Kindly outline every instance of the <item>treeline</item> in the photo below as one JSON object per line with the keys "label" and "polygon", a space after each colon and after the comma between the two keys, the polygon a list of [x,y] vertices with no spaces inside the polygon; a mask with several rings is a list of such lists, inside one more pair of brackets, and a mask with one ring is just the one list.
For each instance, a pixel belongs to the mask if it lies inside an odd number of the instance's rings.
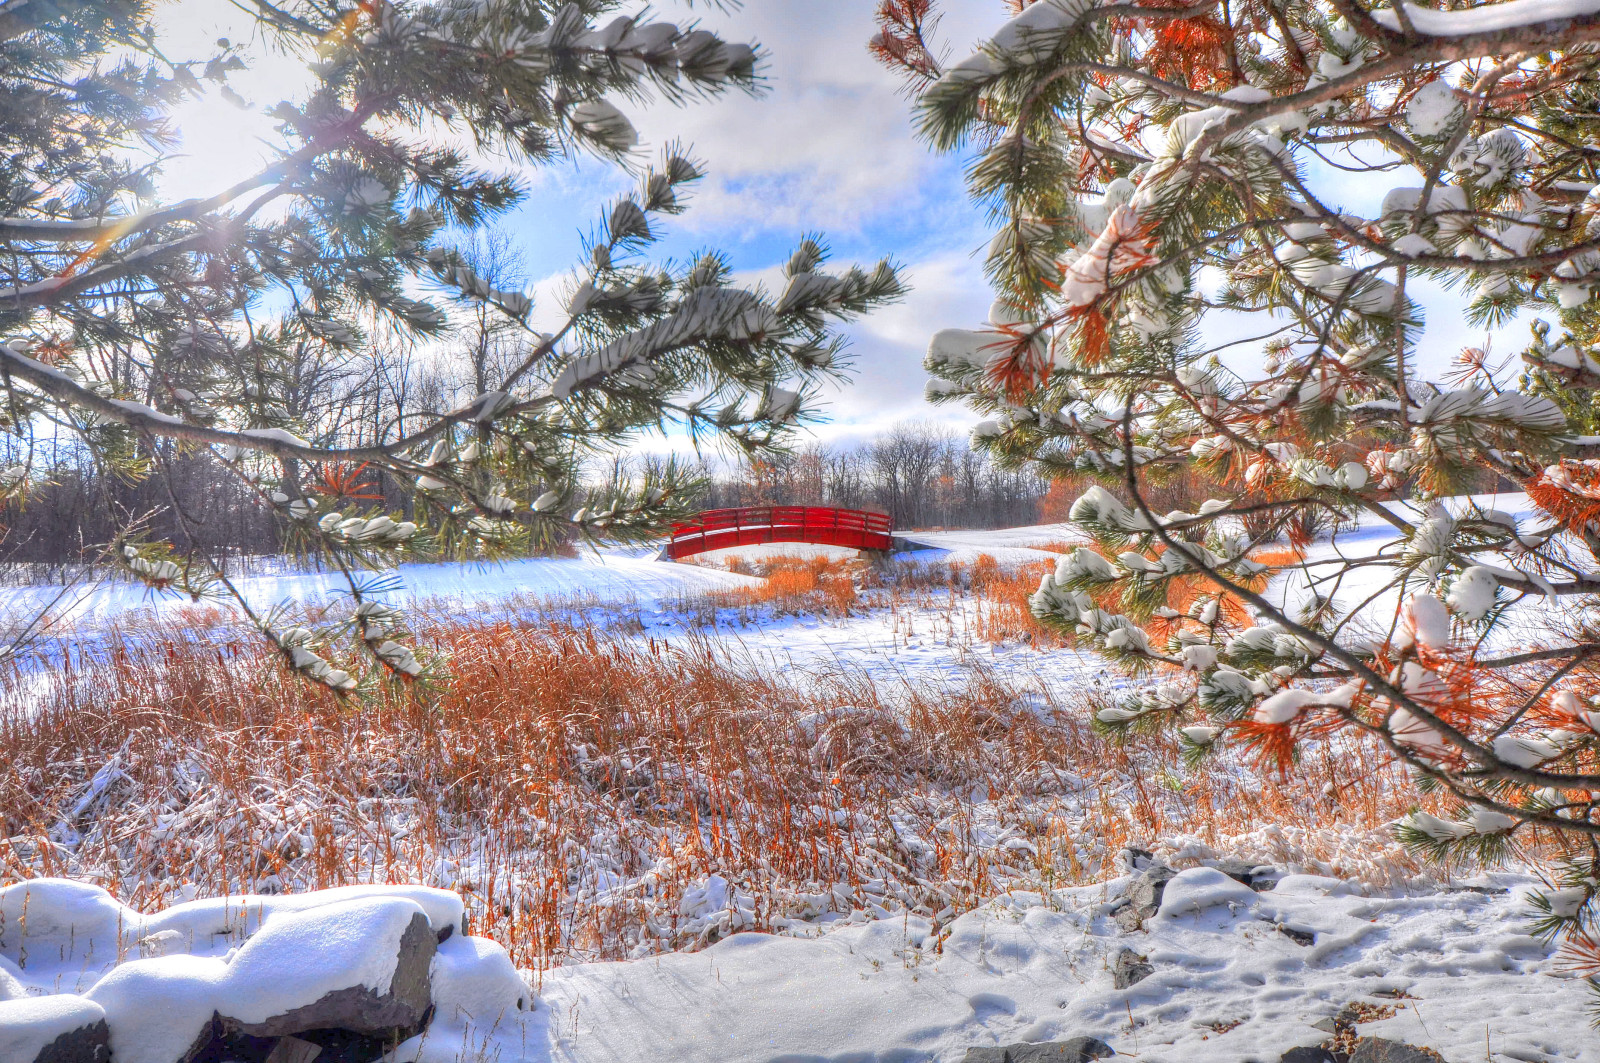
{"label": "treeline", "polygon": [[1035,523],[1050,484],[1031,471],[1004,469],[971,448],[966,436],[944,426],[907,421],[864,443],[849,447],[807,446],[761,464],[726,471],[707,466],[699,470],[708,483],[701,502],[706,509],[770,504],[825,505],[889,513],[898,528],[952,527],[991,528]]}
{"label": "treeline", "polygon": [[[133,519],[148,533],[217,559],[275,554],[281,550],[278,523],[259,493],[223,468],[214,453],[163,446],[146,454],[154,475],[139,477],[95,462],[84,448],[35,439],[30,445],[14,439],[0,450],[0,464],[29,466],[34,485],[23,502],[9,501],[0,511],[5,533],[0,560],[46,566],[75,565],[92,557]],[[773,504],[828,505],[888,512],[898,527],[1004,527],[1037,522],[1049,485],[1030,472],[1005,470],[970,448],[964,435],[940,426],[907,422],[861,444],[847,447],[805,446],[769,462],[739,465],[703,461],[693,470],[704,485],[696,501],[703,508]],[[409,515],[407,496],[400,485],[358,467],[323,472],[346,477],[363,504]],[[642,473],[655,457],[594,470],[594,485]]]}

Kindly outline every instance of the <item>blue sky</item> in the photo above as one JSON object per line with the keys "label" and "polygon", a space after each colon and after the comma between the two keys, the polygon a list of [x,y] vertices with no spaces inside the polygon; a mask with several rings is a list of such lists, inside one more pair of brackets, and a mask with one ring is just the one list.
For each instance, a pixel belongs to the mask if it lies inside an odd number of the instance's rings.
{"label": "blue sky", "polygon": [[[914,135],[909,105],[895,77],[877,66],[865,49],[873,30],[871,0],[748,0],[738,9],[663,0],[652,7],[655,18],[683,22],[696,20],[730,39],[760,42],[766,52],[767,91],[756,99],[737,94],[687,106],[625,105],[650,155],[673,140],[688,144],[709,169],[686,214],[673,220],[659,251],[679,258],[709,247],[724,250],[741,274],[771,282],[800,235],[819,232],[834,250],[836,262],[870,262],[889,254],[903,266],[914,289],[905,301],[850,327],[853,382],[826,394],[828,423],[811,428],[821,440],[843,442],[864,437],[906,418],[926,418],[963,426],[976,419],[957,408],[925,405],[920,360],[932,333],[944,327],[976,327],[992,301],[982,277],[979,252],[988,239],[984,218],[962,189],[962,158],[931,155]],[[533,292],[554,314],[565,273],[580,257],[582,240],[609,201],[630,183],[626,175],[592,160],[575,160],[525,173],[529,200],[502,223],[522,250]],[[168,195],[204,194],[253,169],[266,154],[271,121],[213,98],[186,108],[180,117],[188,157],[168,168]],[[161,28],[172,54],[202,54],[216,36],[241,33],[238,10],[225,0],[181,0],[163,9]],[[1456,299],[1438,291],[1426,298],[1430,329],[1418,359],[1425,374],[1438,374],[1462,346],[1482,344],[1484,335],[1463,322]],[[1002,0],[944,0],[941,36],[955,55],[965,55],[1007,16]],[[253,105],[268,106],[291,91],[301,73],[293,63],[270,59],[234,83]],[[1397,177],[1356,181],[1330,170],[1332,199],[1348,210],[1372,210]],[[1518,325],[1495,347],[1506,354],[1522,346],[1525,326]],[[1228,359],[1252,358],[1243,348]]]}
{"label": "blue sky", "polygon": [[[697,21],[731,39],[760,42],[767,54],[765,93],[755,99],[739,95],[683,106],[626,106],[650,154],[671,141],[687,143],[709,170],[685,213],[674,220],[659,248],[663,255],[684,256],[709,247],[724,250],[741,274],[772,278],[802,234],[822,234],[839,264],[894,256],[916,288],[906,301],[850,328],[853,382],[827,395],[829,422],[812,428],[821,439],[845,441],[913,416],[969,423],[963,412],[923,404],[921,355],[933,330],[980,323],[990,302],[977,255],[986,238],[982,216],[961,190],[961,159],[933,157],[914,136],[909,106],[893,76],[876,65],[865,49],[872,32],[872,0],[749,0],[737,10],[665,0],[651,6],[656,18],[680,22]],[[580,252],[581,240],[609,201],[629,184],[627,176],[593,160],[576,160],[526,173],[529,199],[503,222],[522,250],[534,291],[547,305]],[[171,197],[204,194],[253,169],[267,154],[272,122],[215,98],[188,106],[179,116],[185,158],[170,165],[164,191]],[[218,35],[241,39],[247,24],[226,0],[182,0],[159,11],[161,33],[172,55],[203,54]],[[955,48],[965,51],[1005,16],[1000,0],[948,0],[945,28]],[[303,76],[293,63],[269,59],[233,83],[252,105],[269,108]]]}

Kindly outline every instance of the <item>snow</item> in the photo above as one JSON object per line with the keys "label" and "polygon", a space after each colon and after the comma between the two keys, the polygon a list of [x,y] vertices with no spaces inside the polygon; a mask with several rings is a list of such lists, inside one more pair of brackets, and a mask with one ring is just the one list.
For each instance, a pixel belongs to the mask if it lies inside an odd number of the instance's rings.
{"label": "snow", "polygon": [[111,1052],[118,1063],[168,1063],[182,1057],[207,1031],[223,997],[229,965],[221,959],[187,954],[129,961],[116,968],[88,991],[87,997],[104,1010],[110,1033]]}
{"label": "snow", "polygon": [[1105,226],[1086,250],[1071,263],[1061,283],[1061,299],[1069,307],[1085,307],[1097,300],[1119,274],[1148,261],[1148,241],[1140,235],[1141,225],[1136,207],[1130,202],[1118,206],[1112,210]]}
{"label": "snow", "polygon": [[1469,620],[1475,621],[1484,617],[1495,604],[1499,584],[1491,570],[1483,566],[1467,567],[1453,584],[1447,598],[1447,603],[1454,612]]}
{"label": "snow", "polygon": [[[533,1007],[530,990],[499,944],[461,934],[462,900],[452,892],[415,886],[357,886],[286,896],[218,898],[188,902],[148,916],[119,904],[101,889],[81,883],[45,878],[0,889],[1,950],[18,960],[8,964],[27,997],[0,1001],[0,1060],[33,1059],[21,1047],[105,1017],[115,1059],[122,1063],[171,1063],[207,1032],[216,1013],[244,1023],[260,1023],[314,1002],[334,991],[363,985],[381,995],[389,990],[404,933],[421,914],[435,932],[448,927],[454,931],[441,946],[432,968],[440,1045],[488,1037],[498,1026]],[[442,1059],[436,1050],[417,1059]]]}
{"label": "snow", "polygon": [[412,901],[398,897],[375,897],[368,899],[337,903],[276,917],[249,939],[229,962],[227,974],[228,1007],[217,1009],[245,1023],[258,1023],[313,1002],[336,990],[360,985],[381,994],[389,991],[403,934],[423,909]]}
{"label": "snow", "polygon": [[18,999],[26,995],[26,990],[18,976],[22,972],[10,961],[0,955],[0,1002]]}
{"label": "snow", "polygon": [[45,880],[20,883],[0,889],[0,956],[19,964],[30,955],[36,971],[41,960],[40,942],[51,942],[48,959],[67,969],[115,961],[124,950],[125,936],[137,923],[137,914],[119,903],[104,890],[90,884],[62,880]]}
{"label": "snow", "polygon": [[11,1000],[0,997],[0,1061],[30,1063],[48,1046],[60,1037],[102,1020],[105,1012],[98,1005],[81,997],[64,994]]}
{"label": "snow", "polygon": [[[1600,12],[1600,0],[1509,0],[1503,3],[1485,4],[1462,10],[1436,11],[1405,2],[1404,9],[1414,30],[1429,36],[1460,36],[1492,33],[1517,28],[1586,17]],[[1398,31],[1402,28],[1397,16],[1392,10],[1372,11],[1373,19],[1388,29]]]}
{"label": "snow", "polygon": [[[576,558],[535,558],[497,564],[404,564],[395,569],[403,584],[402,589],[384,597],[392,604],[407,608],[429,602],[458,608],[479,606],[519,596],[549,600],[562,599],[614,606],[667,604],[681,597],[760,585],[755,578],[693,566],[658,563],[652,553],[642,557],[623,550],[585,549]],[[61,623],[83,627],[101,626],[142,608],[175,618],[209,608],[177,595],[155,595],[142,584],[108,581],[72,591],[52,614]],[[253,608],[269,608],[282,600],[311,605],[348,593],[345,581],[338,573],[290,570],[237,577],[234,581]],[[11,615],[32,615],[57,597],[59,586],[0,587],[0,609]]]}
{"label": "snow", "polygon": [[431,970],[435,1014],[427,1032],[398,1045],[392,1057],[393,1063],[457,1063],[457,1059],[494,1058],[498,1030],[520,1030],[523,1017],[535,1007],[534,995],[501,946],[484,938],[453,936],[440,945]]}
{"label": "snow", "polygon": [[1182,871],[1167,884],[1163,892],[1158,917],[1171,920],[1198,915],[1208,909],[1221,905],[1227,906],[1234,915],[1240,910],[1253,907],[1258,899],[1255,891],[1218,870],[1210,867],[1197,867]]}
{"label": "snow", "polygon": [[1464,109],[1447,82],[1441,80],[1431,82],[1419,89],[1407,103],[1405,114],[1407,123],[1415,135],[1423,137],[1437,136],[1447,131]]}
{"label": "snow", "polygon": [[[1330,580],[1342,558],[1359,559],[1396,551],[1392,544],[1402,536],[1396,528],[1375,516],[1364,512],[1352,528],[1344,528],[1331,538],[1312,543],[1303,566],[1282,572],[1265,592],[1270,600],[1294,610],[1315,590],[1347,608],[1372,598],[1368,616],[1394,618],[1409,595],[1390,583],[1396,572],[1382,565],[1356,566],[1345,571],[1336,583]],[[1432,551],[1432,538],[1446,530],[1450,521],[1470,517],[1505,524],[1508,536],[1515,527],[1525,531],[1543,526],[1536,518],[1537,511],[1523,491],[1450,497],[1429,511],[1400,502],[1387,503],[1390,510],[1419,529],[1412,541],[1419,554]],[[1537,583],[1544,578],[1524,558],[1508,552],[1474,554],[1475,566],[1485,571],[1473,574],[1457,595],[1453,587],[1448,595],[1453,610],[1469,619],[1475,609],[1485,605],[1490,588],[1487,580],[1524,579]],[[1548,648],[1548,634],[1527,607],[1514,611],[1488,637],[1483,646],[1509,652],[1541,641]],[[1387,637],[1387,623],[1382,628],[1360,631],[1360,637]],[[1430,637],[1436,638],[1445,633],[1434,614]],[[1414,577],[1406,591],[1415,591],[1419,583]]]}
{"label": "snow", "polygon": [[[1499,874],[1490,881],[1510,892],[1367,896],[1340,880],[1288,875],[1275,891],[1257,894],[1210,868],[1186,870],[1167,886],[1161,915],[1139,934],[1121,933],[1106,912],[1127,881],[1042,894],[1007,894],[949,924],[942,948],[934,946],[931,923],[916,916],[877,920],[807,939],[740,933],[698,953],[558,969],[546,976],[538,1008],[527,1021],[528,1056],[577,1063],[653,1063],[666,1043],[689,1059],[958,1061],[967,1047],[1098,1035],[1126,1058],[1147,1063],[1238,1063],[1243,1059],[1275,1060],[1287,1049],[1327,1038],[1310,1024],[1333,1015],[1346,1002],[1404,990],[1403,1010],[1388,1019],[1360,1025],[1359,1032],[1437,1048],[1448,1060],[1482,1059],[1486,1036],[1501,1058],[1598,1063],[1600,1048],[1583,1016],[1588,993],[1580,980],[1559,978],[1548,948],[1526,934],[1523,910],[1533,877]],[[1156,974],[1125,991],[1112,988],[1109,962],[1122,946],[1147,956]],[[1280,924],[1315,933],[1315,944],[1303,947],[1275,929]]]}

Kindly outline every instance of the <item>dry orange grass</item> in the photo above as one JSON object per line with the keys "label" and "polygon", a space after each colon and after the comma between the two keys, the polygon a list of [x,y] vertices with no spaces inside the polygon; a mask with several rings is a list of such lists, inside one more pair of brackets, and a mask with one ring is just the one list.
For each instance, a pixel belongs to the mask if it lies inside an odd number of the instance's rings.
{"label": "dry orange grass", "polygon": [[874,581],[866,562],[856,558],[837,560],[823,557],[799,558],[777,555],[753,560],[735,557],[724,562],[725,570],[763,578],[760,586],[709,595],[709,600],[718,605],[732,607],[766,606],[779,613],[808,613],[832,616],[848,615],[867,585]]}
{"label": "dry orange grass", "polygon": [[1002,566],[990,555],[980,554],[975,560],[971,575],[971,586],[980,603],[974,627],[974,633],[987,642],[1001,644],[1020,642],[1053,648],[1067,644],[1066,638],[1042,625],[1033,617],[1028,602],[1045,574],[1054,570],[1055,561],[1026,562],[1009,568]]}
{"label": "dry orange grass", "polygon": [[[9,758],[0,782],[0,883],[47,874],[96,880],[132,904],[150,909],[189,896],[304,890],[351,882],[416,881],[457,890],[466,900],[475,931],[496,937],[528,968],[694,947],[736,929],[773,930],[855,911],[913,909],[944,920],[1002,889],[1038,889],[1108,877],[1121,844],[1187,836],[1188,854],[1204,844],[1375,880],[1416,869],[1379,851],[1376,830],[1411,800],[1406,782],[1353,751],[1304,766],[1285,783],[1263,785],[1235,771],[1173,775],[1174,750],[1160,741],[1138,748],[1107,744],[1085,724],[1094,698],[1008,685],[979,670],[965,689],[881,688],[861,674],[760,675],[730,664],[707,641],[671,647],[646,639],[606,639],[576,628],[504,622],[439,626],[424,636],[449,658],[454,682],[430,696],[404,690],[345,704],[282,674],[248,634],[121,644],[62,668],[40,693],[15,674],[0,683],[0,744]],[[716,875],[740,898],[722,913],[685,913],[684,897]]]}

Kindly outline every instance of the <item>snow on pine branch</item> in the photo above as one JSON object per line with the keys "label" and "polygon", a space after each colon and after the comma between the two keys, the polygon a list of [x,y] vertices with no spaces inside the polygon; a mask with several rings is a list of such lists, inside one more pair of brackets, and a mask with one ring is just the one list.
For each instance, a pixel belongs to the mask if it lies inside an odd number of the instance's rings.
{"label": "snow on pine branch", "polygon": [[[1095,725],[1131,736],[1160,728],[1181,734],[1186,758],[1238,747],[1285,771],[1305,747],[1346,741],[1407,766],[1449,805],[1396,827],[1402,840],[1436,854],[1491,858],[1532,828],[1552,832],[1578,872],[1600,881],[1585,839],[1600,836],[1600,626],[1600,473],[1591,447],[1600,430],[1600,189],[1586,178],[1600,133],[1579,120],[1600,93],[1600,73],[1587,58],[1596,3],[1543,0],[1366,12],[1290,0],[1270,33],[1244,8],[1103,9],[1080,3],[1033,3],[917,95],[922,132],[938,150],[972,149],[969,190],[994,212],[988,266],[995,304],[987,322],[934,334],[925,359],[931,400],[967,403],[980,418],[972,441],[1001,458],[1080,478],[1069,518],[1087,540],[1044,578],[1029,604],[1037,619],[1150,681],[1097,716]],[[1197,499],[1162,515],[1150,501],[1176,484]],[[1573,943],[1593,905],[1550,926]],[[1498,491],[1527,492],[1504,507],[1458,499]],[[1354,190],[1384,191],[1374,212]],[[1463,322],[1474,342],[1452,351]]]}
{"label": "snow on pine branch", "polygon": [[[760,457],[806,412],[810,375],[838,371],[839,322],[896,298],[903,290],[891,265],[821,274],[820,254],[779,300],[726,287],[727,264],[713,252],[683,274],[639,260],[701,169],[671,148],[655,168],[636,167],[637,132],[624,107],[755,90],[760,50],[702,28],[614,13],[614,3],[374,3],[296,6],[292,19],[267,5],[251,7],[252,31],[193,56],[166,54],[122,25],[45,5],[33,44],[16,56],[7,77],[35,86],[37,107],[0,116],[17,152],[6,185],[0,350],[6,428],[25,443],[71,441],[104,475],[139,482],[200,470],[230,483],[228,496],[275,522],[278,541],[346,572],[351,615],[299,633],[275,609],[255,609],[206,558],[122,528],[106,562],[158,591],[234,600],[296,673],[343,698],[394,684],[420,689],[439,678],[410,648],[401,620],[372,621],[374,600],[400,560],[512,558],[567,534],[641,541],[687,513],[689,478],[674,465],[604,489],[586,487],[586,456],[683,420]],[[130,169],[118,150],[165,126],[202,69],[226,96],[228,75],[278,51],[312,56],[305,91],[264,108],[284,140],[283,153],[254,174],[212,194],[165,206],[154,193],[165,158]],[[611,205],[587,251],[567,324],[551,336],[530,328],[531,300],[513,280],[519,235],[499,222],[534,189],[517,168],[558,163],[586,151],[640,175],[638,190]],[[46,470],[12,463],[0,471],[0,495],[20,502],[49,478]],[[147,488],[179,505],[172,527],[216,523],[177,500],[216,492]],[[456,314],[417,295],[423,285],[497,313]],[[564,401],[605,388],[594,401]]]}
{"label": "snow on pine branch", "polygon": [[[1486,36],[1514,29],[1533,28],[1566,22],[1600,14],[1600,3],[1595,0],[1511,0],[1456,10],[1442,11],[1417,6],[1402,0],[1405,22],[1415,32],[1430,36]],[[1370,17],[1388,29],[1401,33],[1406,27],[1394,10],[1376,10]]]}

